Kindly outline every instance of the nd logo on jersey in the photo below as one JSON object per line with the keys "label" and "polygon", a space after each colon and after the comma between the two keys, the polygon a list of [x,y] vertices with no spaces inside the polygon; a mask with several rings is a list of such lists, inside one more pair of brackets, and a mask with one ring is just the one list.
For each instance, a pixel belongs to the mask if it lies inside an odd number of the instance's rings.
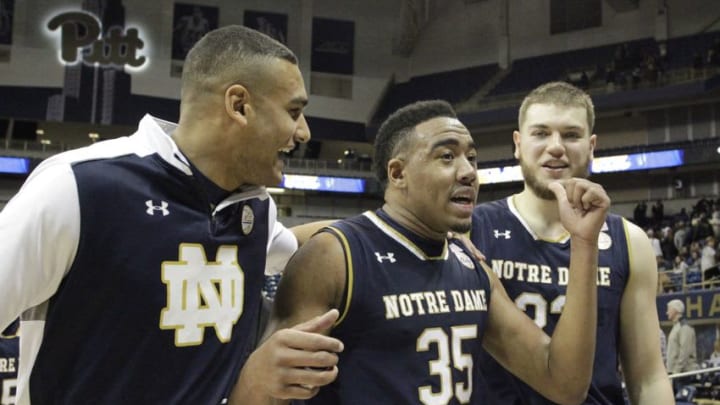
{"label": "nd logo on jersey", "polygon": [[166,261],[162,263],[162,282],[167,285],[167,306],[161,311],[160,322],[160,329],[175,329],[175,346],[187,346],[203,344],[204,328],[213,327],[219,340],[224,343],[230,340],[233,326],[239,318],[243,310],[244,274],[237,261],[237,246],[220,246],[217,251],[215,262],[207,262],[204,246],[197,244],[181,244],[179,248],[179,261]]}

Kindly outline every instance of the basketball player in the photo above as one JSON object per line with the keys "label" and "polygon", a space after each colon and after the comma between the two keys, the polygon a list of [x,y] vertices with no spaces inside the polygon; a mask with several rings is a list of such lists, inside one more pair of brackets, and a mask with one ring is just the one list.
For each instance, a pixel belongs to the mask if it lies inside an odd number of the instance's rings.
{"label": "basketball player", "polygon": [[17,319],[0,334],[0,404],[5,405],[15,405],[16,401],[17,379],[19,347],[19,337],[18,332],[19,322]]}
{"label": "basketball player", "polygon": [[[276,221],[274,207],[263,186],[279,184],[283,175],[279,153],[307,141],[310,135],[302,112],[308,98],[295,56],[288,48],[267,36],[241,26],[227,26],[207,34],[189,52],[183,73],[179,125],[145,115],[135,134],[53,156],[41,164],[0,214],[0,297],[0,330],[22,314],[22,332],[18,390],[18,404],[220,404],[226,401],[250,352],[254,348],[267,253],[284,231]],[[338,314],[334,312],[267,339],[255,357],[261,359],[286,347],[305,349],[290,365],[332,368],[321,372],[307,372],[320,381],[335,379],[333,351],[341,350],[341,342],[314,332],[332,323]],[[256,381],[254,369],[243,369],[241,381]],[[328,351],[322,362],[313,357],[314,350]],[[278,373],[269,373],[267,388]]]}
{"label": "basketball player", "polygon": [[[572,179],[550,186],[557,197],[562,220],[571,233],[573,253],[567,305],[562,324],[551,339],[513,305],[492,271],[482,269],[468,250],[446,239],[447,231],[468,232],[478,189],[476,150],[471,135],[446,101],[426,101],[409,105],[392,114],[381,127],[374,144],[378,179],[385,184],[385,204],[381,209],[337,222],[311,238],[289,262],[279,287],[271,322],[272,331],[314,318],[336,307],[342,315],[328,332],[345,344],[339,357],[337,381],[318,390],[317,384],[299,385],[291,381],[294,370],[288,368],[287,396],[297,396],[297,391],[319,392],[309,404],[447,404],[476,403],[479,396],[473,379],[474,364],[482,345],[522,379],[560,403],[573,403],[584,398],[589,382],[595,336],[597,240],[610,201],[601,187],[584,179]],[[263,403],[262,399],[244,397],[233,403]],[[250,358],[247,367],[262,367]],[[278,355],[275,361],[282,364],[287,357]]]}
{"label": "basketball player", "polygon": [[[549,335],[560,327],[561,313],[567,310],[567,281],[574,270],[569,268],[572,233],[567,227],[550,184],[572,178],[587,178],[597,139],[593,133],[594,109],[589,96],[581,90],[567,83],[553,82],[538,87],[527,96],[520,107],[518,129],[513,133],[515,156],[520,162],[525,184],[523,192],[504,199],[478,205],[474,211],[471,240],[485,254],[512,301]],[[617,372],[620,358],[630,398],[633,404],[673,404],[671,388],[662,361],[657,332],[659,326],[655,300],[656,272],[654,254],[645,234],[641,229],[619,216],[609,214],[598,238],[599,257],[598,282],[598,331],[592,383],[585,404],[623,404],[621,382]],[[491,351],[479,364],[489,389],[484,391],[487,404],[550,404],[553,399],[531,388],[502,368],[501,363],[493,360]]]}

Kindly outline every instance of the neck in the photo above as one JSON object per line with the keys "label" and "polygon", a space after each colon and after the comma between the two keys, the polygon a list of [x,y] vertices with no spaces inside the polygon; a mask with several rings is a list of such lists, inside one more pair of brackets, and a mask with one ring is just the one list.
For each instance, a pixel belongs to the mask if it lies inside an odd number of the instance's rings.
{"label": "neck", "polygon": [[513,202],[517,210],[528,225],[538,236],[550,239],[554,239],[567,233],[560,220],[559,213],[556,200],[548,200],[540,198],[534,193],[526,187],[522,192],[513,196]]}
{"label": "neck", "polygon": [[388,201],[383,205],[383,209],[391,218],[410,231],[426,239],[441,241],[446,239],[447,235],[447,231],[443,232],[436,231],[430,228],[427,224],[422,221],[412,212],[406,209],[404,205],[396,204]]}
{"label": "neck", "polygon": [[242,183],[239,179],[232,178],[229,174],[233,172],[224,164],[231,159],[224,157],[228,150],[224,145],[222,134],[227,133],[222,124],[208,115],[201,119],[192,117],[185,119],[181,118],[177,128],[171,136],[182,153],[192,162],[193,166],[214,183],[225,190],[230,191],[237,189]]}

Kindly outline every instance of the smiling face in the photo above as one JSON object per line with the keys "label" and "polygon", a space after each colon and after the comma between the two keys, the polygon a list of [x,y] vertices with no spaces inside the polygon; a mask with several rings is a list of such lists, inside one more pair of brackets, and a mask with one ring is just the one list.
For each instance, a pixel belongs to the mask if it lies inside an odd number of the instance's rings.
{"label": "smiling face", "polygon": [[389,162],[391,187],[399,186],[403,197],[400,202],[420,223],[419,228],[430,230],[433,234],[444,233],[450,230],[457,232],[467,232],[470,228],[472,212],[478,192],[477,163],[477,154],[473,140],[466,127],[455,118],[438,117],[423,122],[415,127],[414,133],[410,133],[406,149]]}
{"label": "smiling face", "polygon": [[586,108],[543,103],[530,105],[525,112],[524,119],[519,130],[514,132],[513,137],[515,145],[515,157],[519,160],[526,187],[539,197],[550,200],[555,199],[554,195],[548,188],[548,184],[552,181],[574,177],[587,178],[596,142],[596,136],[589,133]]}
{"label": "smiling face", "polygon": [[303,79],[297,65],[282,59],[274,59],[269,65],[261,84],[248,89],[250,96],[245,112],[247,119],[247,135],[242,138],[244,142],[239,146],[235,160],[240,163],[244,158],[245,164],[241,165],[239,175],[249,184],[272,186],[281,183],[283,165],[282,154],[293,149],[296,142],[307,142],[310,138],[310,132],[302,111],[308,100]]}

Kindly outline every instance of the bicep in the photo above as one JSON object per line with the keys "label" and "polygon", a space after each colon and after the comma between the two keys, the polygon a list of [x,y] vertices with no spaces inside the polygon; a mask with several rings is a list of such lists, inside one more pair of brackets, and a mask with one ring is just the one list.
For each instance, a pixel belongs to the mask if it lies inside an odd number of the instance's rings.
{"label": "bicep", "polygon": [[272,314],[271,324],[273,328],[287,327],[307,320],[324,313],[330,309],[337,308],[345,287],[345,256],[339,241],[331,234],[324,232],[314,236],[298,250],[288,263],[278,289]]}
{"label": "bicep", "polygon": [[658,314],[656,308],[656,291],[657,273],[654,252],[647,238],[641,230],[633,225],[628,224],[628,239],[630,255],[630,272],[621,303],[621,321],[620,354],[624,374],[630,385],[654,373],[665,373],[660,351],[659,326]]}

